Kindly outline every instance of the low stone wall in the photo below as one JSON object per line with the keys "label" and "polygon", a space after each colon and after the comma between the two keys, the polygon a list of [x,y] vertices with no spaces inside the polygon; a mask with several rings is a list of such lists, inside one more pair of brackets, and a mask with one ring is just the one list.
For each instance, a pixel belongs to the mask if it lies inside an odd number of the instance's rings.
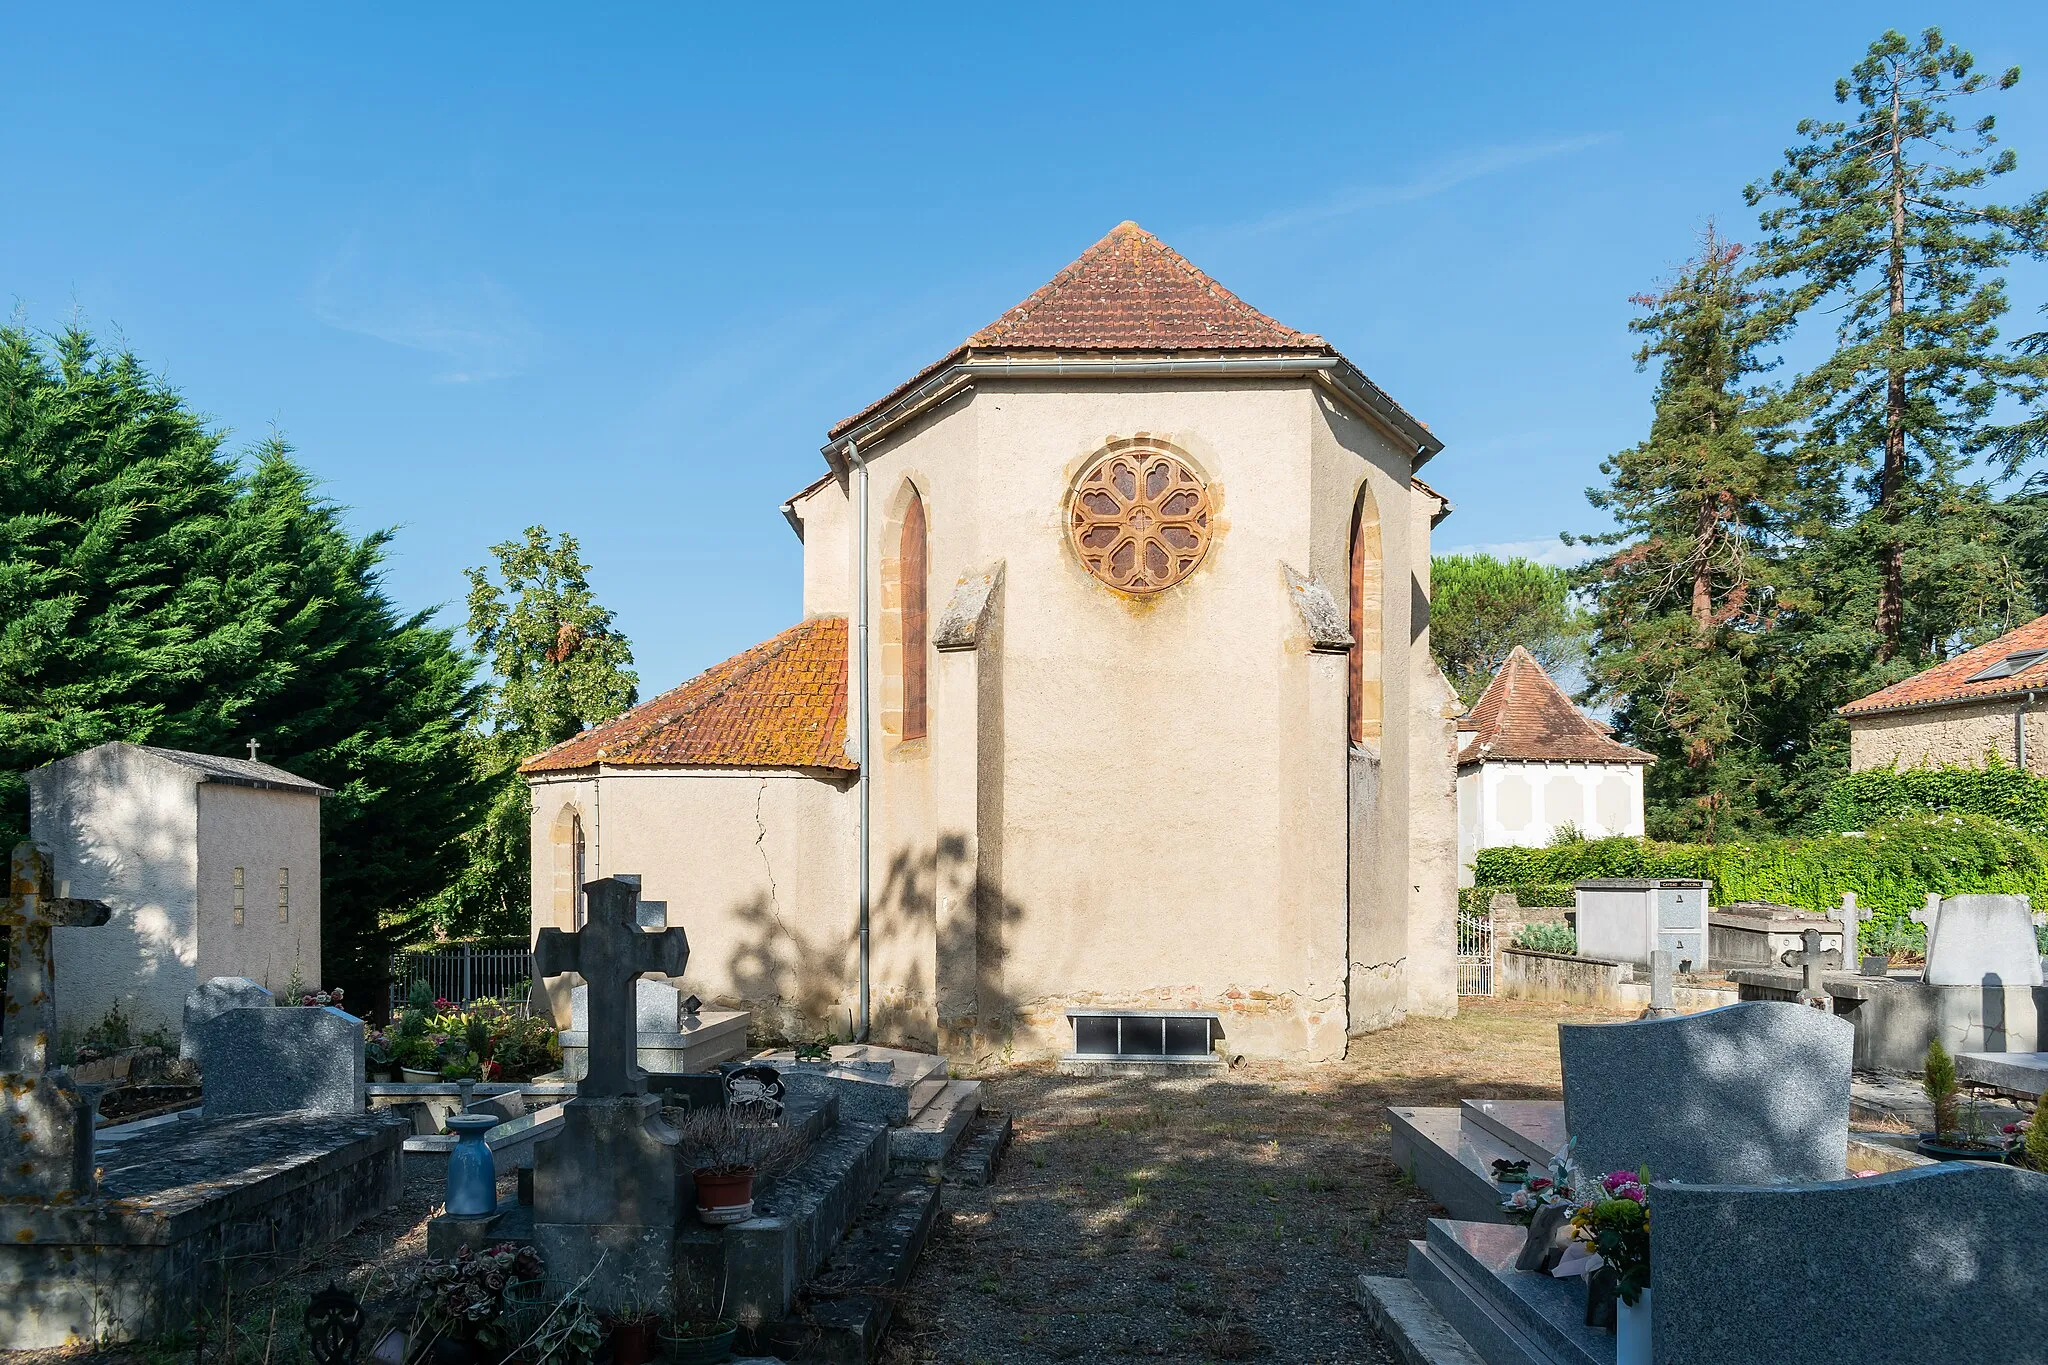
{"label": "low stone wall", "polygon": [[[1905,1075],[1919,1074],[1929,1042],[1939,1035],[1950,1052],[2033,1052],[2043,1045],[2043,1021],[2048,1019],[2048,986],[1931,986],[1918,979],[1900,976],[1873,978],[1829,972],[1822,981],[1838,1015],[1846,1018],[1856,1029],[1854,1066],[1858,1069]],[[1802,981],[1801,973],[1783,969],[1739,968],[1730,972],[1744,999],[1796,1000]]]}
{"label": "low stone wall", "polygon": [[[1586,1006],[1621,1013],[1639,1013],[1650,1004],[1649,982],[1635,978],[1636,969],[1630,964],[1595,958],[1547,953],[1529,949],[1506,947],[1497,950],[1496,993],[1498,997]],[[1738,1002],[1735,988],[1685,983],[1683,979],[1674,985],[1673,1002],[1679,1013],[1696,1013]]]}

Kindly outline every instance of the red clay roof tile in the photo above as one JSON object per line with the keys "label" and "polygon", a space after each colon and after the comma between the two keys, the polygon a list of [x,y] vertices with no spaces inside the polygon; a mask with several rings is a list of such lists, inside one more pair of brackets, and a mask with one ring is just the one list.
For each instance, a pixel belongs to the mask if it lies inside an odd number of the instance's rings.
{"label": "red clay roof tile", "polygon": [[1604,728],[1578,710],[1525,649],[1517,645],[1458,728],[1478,732],[1459,752],[1460,768],[1486,761],[1535,761],[1607,763],[1651,763],[1655,756],[1612,739]]}
{"label": "red clay roof tile", "polygon": [[858,767],[844,750],[847,703],[847,622],[842,615],[809,619],[689,680],[682,685],[527,760],[519,769],[526,774],[568,772],[597,766],[743,766],[798,767],[853,771]]}
{"label": "red clay roof tile", "polygon": [[1989,642],[1839,708],[1838,714],[1849,717],[1934,705],[1991,700],[2048,689],[2048,655],[2005,677],[1972,682],[1968,679],[2017,651],[2048,650],[2048,615],[2044,615]]}

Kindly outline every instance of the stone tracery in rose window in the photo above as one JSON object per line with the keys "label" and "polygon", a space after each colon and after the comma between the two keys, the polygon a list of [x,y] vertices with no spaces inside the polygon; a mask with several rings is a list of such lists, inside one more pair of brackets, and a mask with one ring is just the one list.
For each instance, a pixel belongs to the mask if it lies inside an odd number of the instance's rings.
{"label": "stone tracery in rose window", "polygon": [[1116,590],[1135,594],[1157,593],[1186,579],[1201,562],[1212,536],[1212,503],[1207,485],[1181,458],[1160,449],[1141,447],[1112,453],[1094,465],[1075,487],[1070,506],[1070,532],[1075,549],[1089,573]]}

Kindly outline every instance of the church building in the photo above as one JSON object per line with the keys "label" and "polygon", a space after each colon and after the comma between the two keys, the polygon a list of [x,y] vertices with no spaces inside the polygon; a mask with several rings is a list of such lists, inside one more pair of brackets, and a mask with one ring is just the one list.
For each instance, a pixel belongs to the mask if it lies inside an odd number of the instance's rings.
{"label": "church building", "polygon": [[1134,223],[1124,223],[1016,307],[827,433],[821,476],[782,507],[804,550],[802,620],[780,634],[524,764],[533,797],[533,928],[580,926],[585,881],[629,873],[691,940],[686,987],[709,1002],[754,1010],[756,1030],[797,1038],[833,1033],[977,1057],[1071,1052],[1074,1010],[1214,1014],[1229,1052],[1308,1059],[1343,1056],[1350,1039],[1407,1017],[1455,1012],[1456,700],[1428,650],[1430,534],[1450,505],[1415,476],[1442,443],[1327,341],[1261,314]]}

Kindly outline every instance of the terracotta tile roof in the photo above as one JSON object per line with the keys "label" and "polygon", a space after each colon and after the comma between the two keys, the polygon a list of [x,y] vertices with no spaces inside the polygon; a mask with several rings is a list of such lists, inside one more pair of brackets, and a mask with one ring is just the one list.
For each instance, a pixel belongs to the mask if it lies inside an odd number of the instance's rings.
{"label": "terracotta tile roof", "polygon": [[1655,756],[1612,739],[1602,726],[1578,710],[1525,649],[1517,645],[1466,717],[1462,718],[1458,729],[1476,731],[1476,737],[1461,749],[1458,762],[1461,768],[1489,760],[1612,763],[1652,763]]}
{"label": "terracotta tile roof", "polygon": [[2016,652],[2048,649],[2048,615],[2044,615],[1989,642],[1839,708],[1838,714],[1847,717],[1936,705],[1982,701],[2048,690],[2048,654],[2002,677],[1973,682],[1968,680]]}
{"label": "terracotta tile roof", "polygon": [[1242,351],[1335,354],[1323,337],[1289,328],[1254,308],[1132,221],[1122,222],[1029,297],[965,340],[959,347],[871,405],[835,425],[828,435],[835,438],[972,350],[1016,351],[1193,352]]}
{"label": "terracotta tile roof", "polygon": [[847,706],[847,622],[843,616],[824,616],[802,622],[665,693],[524,762],[520,771],[534,775],[605,766],[765,766],[856,770],[844,747]]}

